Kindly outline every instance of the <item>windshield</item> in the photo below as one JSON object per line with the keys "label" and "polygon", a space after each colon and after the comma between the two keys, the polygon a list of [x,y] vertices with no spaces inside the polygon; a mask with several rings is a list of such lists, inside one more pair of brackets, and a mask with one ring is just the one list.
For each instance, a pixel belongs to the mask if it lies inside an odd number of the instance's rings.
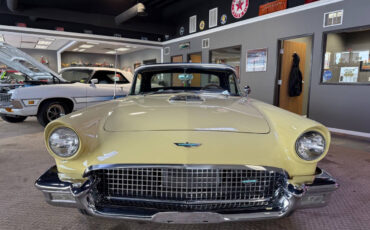
{"label": "windshield", "polygon": [[61,71],[62,78],[68,81],[73,83],[76,82],[87,83],[92,73],[92,70],[80,69],[69,69],[71,70],[66,70],[62,72]]}
{"label": "windshield", "polygon": [[157,93],[168,93],[190,91],[194,92],[221,93],[234,96],[239,95],[234,72],[230,71],[223,71],[219,70],[215,71],[197,70],[196,69],[190,70],[184,70],[180,71],[178,69],[174,70],[150,71],[145,71],[137,73],[132,94],[136,95],[140,94]]}

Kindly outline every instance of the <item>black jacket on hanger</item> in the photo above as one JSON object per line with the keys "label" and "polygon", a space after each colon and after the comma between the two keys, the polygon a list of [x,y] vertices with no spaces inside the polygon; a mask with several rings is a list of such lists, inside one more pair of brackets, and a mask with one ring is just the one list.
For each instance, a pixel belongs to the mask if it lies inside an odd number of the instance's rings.
{"label": "black jacket on hanger", "polygon": [[293,56],[293,63],[292,68],[290,73],[289,82],[288,93],[290,97],[292,97],[299,96],[302,92],[302,74],[299,68],[300,58],[298,55],[299,54],[294,53]]}

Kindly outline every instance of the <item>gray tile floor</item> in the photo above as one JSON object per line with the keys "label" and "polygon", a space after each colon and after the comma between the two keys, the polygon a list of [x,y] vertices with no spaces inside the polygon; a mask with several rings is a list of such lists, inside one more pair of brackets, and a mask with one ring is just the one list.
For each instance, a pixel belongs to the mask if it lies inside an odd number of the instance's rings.
{"label": "gray tile floor", "polygon": [[339,180],[341,187],[333,196],[329,206],[321,209],[313,209],[299,210],[289,217],[285,219],[253,222],[199,225],[165,225],[133,222],[133,221],[120,222],[103,219],[93,219],[80,215],[77,210],[49,206],[44,202],[42,194],[34,188],[33,184],[36,178],[54,163],[52,158],[45,150],[42,136],[43,128],[37,124],[36,119],[31,118],[20,124],[11,124],[0,121],[0,229],[110,229],[224,229],[332,229],[370,229],[370,140],[361,140],[340,136],[334,136],[330,152],[325,160],[321,161],[320,166],[326,169]]}

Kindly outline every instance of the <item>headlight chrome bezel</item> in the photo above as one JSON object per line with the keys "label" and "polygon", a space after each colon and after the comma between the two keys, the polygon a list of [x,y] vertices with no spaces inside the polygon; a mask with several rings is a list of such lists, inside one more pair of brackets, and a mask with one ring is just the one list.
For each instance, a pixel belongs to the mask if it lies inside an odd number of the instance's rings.
{"label": "headlight chrome bezel", "polygon": [[[81,147],[81,140],[79,136],[75,130],[69,127],[65,126],[56,126],[58,127],[54,127],[48,134],[47,142],[47,146],[49,150],[55,157],[65,160],[73,158],[77,156],[80,151]],[[59,154],[54,150],[50,141],[51,140],[51,136],[57,131],[62,129],[65,129],[73,132],[77,138],[78,143],[76,144],[78,145],[76,149],[72,154],[66,155]]]}
{"label": "headlight chrome bezel", "polygon": [[[297,139],[295,143],[295,152],[299,158],[305,161],[312,162],[319,161],[324,156],[327,151],[327,144],[328,140],[326,140],[324,135],[320,132],[315,130],[309,130],[300,135]],[[323,144],[322,149],[323,149],[321,153],[320,154],[316,154],[316,156],[313,155],[312,157],[306,158],[303,156],[302,155],[298,150],[300,143],[301,139],[308,135],[312,135],[313,134],[321,137],[324,143]]]}

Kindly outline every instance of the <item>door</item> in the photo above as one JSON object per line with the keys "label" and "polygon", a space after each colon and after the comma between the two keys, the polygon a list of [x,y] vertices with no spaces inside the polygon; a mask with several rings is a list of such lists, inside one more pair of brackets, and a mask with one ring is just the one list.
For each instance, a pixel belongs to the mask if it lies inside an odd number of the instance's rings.
{"label": "door", "polygon": [[[292,112],[302,115],[303,111],[304,84],[306,64],[306,43],[302,42],[290,41],[286,40],[282,42],[283,50],[282,48],[281,63],[280,80],[279,85],[280,83],[279,96],[279,107]],[[293,60],[293,55],[295,53],[299,56],[300,60],[299,68],[302,74],[302,92],[299,96],[291,97],[289,95],[289,85],[290,73],[292,68]]]}
{"label": "door", "polygon": [[[188,62],[191,63],[201,63],[202,61],[202,55],[203,54],[199,53],[188,54]],[[194,74],[194,78],[191,82],[190,86],[195,87],[199,87],[201,84],[201,79],[200,74]]]}
{"label": "door", "polygon": [[181,55],[177,56],[175,56],[171,57],[171,62],[174,63],[182,63],[183,61],[183,56]]}

